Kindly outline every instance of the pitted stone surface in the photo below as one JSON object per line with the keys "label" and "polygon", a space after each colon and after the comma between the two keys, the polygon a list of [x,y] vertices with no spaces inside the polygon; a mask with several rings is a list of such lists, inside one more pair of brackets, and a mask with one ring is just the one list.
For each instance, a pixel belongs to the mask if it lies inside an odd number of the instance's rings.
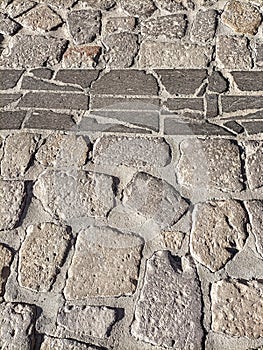
{"label": "pitted stone surface", "polygon": [[101,54],[101,47],[96,45],[83,45],[79,46],[71,47],[68,48],[63,56],[62,65],[63,68],[69,68],[73,69],[78,68],[84,68],[82,69],[95,67],[99,58]]}
{"label": "pitted stone surface", "polygon": [[114,0],[80,0],[78,3],[78,5],[80,5],[85,8],[86,7],[90,7],[103,10],[108,10],[113,7],[116,3],[116,1]]}
{"label": "pitted stone surface", "polygon": [[192,255],[196,260],[204,265],[214,272],[220,269],[237,253],[243,249],[247,237],[246,228],[248,221],[247,215],[242,206],[239,202],[231,200],[227,200],[225,201],[215,201],[199,204],[196,205],[193,214],[193,223],[191,235],[191,242],[190,246]]}
{"label": "pitted stone surface", "polygon": [[203,334],[201,323],[201,294],[197,276],[193,263],[186,257],[181,258],[172,256],[168,251],[158,251],[147,262],[144,284],[135,311],[135,319],[132,325],[132,335],[142,341],[155,345],[167,347],[175,347],[179,349],[202,349],[201,345]]}
{"label": "pitted stone surface", "polygon": [[34,329],[35,311],[35,307],[30,305],[19,304],[11,303],[2,303],[0,306],[0,348],[8,350],[34,350]]}
{"label": "pitted stone surface", "polygon": [[120,2],[123,9],[123,10],[127,11],[131,15],[139,17],[140,16],[147,16],[145,17],[151,16],[156,9],[156,8],[153,1],[151,0],[138,1],[136,0],[121,0]]}
{"label": "pitted stone surface", "polygon": [[5,181],[0,178],[0,190],[1,188],[0,195],[0,230],[13,229],[15,225],[19,220],[21,214],[23,201],[24,197],[24,186],[23,182],[17,181]]}
{"label": "pitted stone surface", "polygon": [[164,244],[165,247],[174,253],[175,252],[177,253],[181,247],[184,238],[184,234],[182,232],[178,231],[162,231],[161,234]]}
{"label": "pitted stone surface", "polygon": [[12,255],[11,250],[4,246],[5,245],[0,244],[0,297],[4,295],[4,292],[5,284],[9,275],[10,271],[10,267],[12,259]]}
{"label": "pitted stone surface", "polygon": [[170,148],[163,138],[150,139],[139,137],[137,138],[127,137],[109,136],[105,136],[99,139],[98,139],[94,147],[93,160],[95,164],[106,164],[114,166],[118,166],[122,165],[129,166],[140,167],[144,166],[149,167],[164,167],[171,162]]}
{"label": "pitted stone surface", "polygon": [[106,20],[105,28],[106,32],[111,34],[119,31],[125,32],[123,31],[131,31],[135,28],[136,24],[135,18],[130,16],[128,17],[108,17]]}
{"label": "pitted stone surface", "polygon": [[84,339],[84,341],[86,337],[106,338],[110,335],[112,326],[116,323],[117,319],[117,315],[116,310],[107,307],[91,306],[79,306],[67,305],[59,311],[57,322],[63,329],[64,327],[66,333],[70,335],[71,338],[77,338]]}
{"label": "pitted stone surface", "polygon": [[213,284],[211,292],[212,304],[212,327],[213,331],[223,333],[232,336],[254,338],[262,337],[263,333],[263,284],[259,281],[255,281],[222,280]]}
{"label": "pitted stone surface", "polygon": [[80,232],[78,236],[74,255],[71,266],[68,272],[68,278],[65,293],[67,299],[82,299],[87,297],[104,296],[114,296],[129,295],[135,293],[138,278],[142,247],[143,243],[140,238],[105,227],[100,228],[96,227],[90,227],[90,228]]}
{"label": "pitted stone surface", "polygon": [[20,27],[20,25],[16,22],[14,21],[5,14],[1,12],[0,13],[0,33],[6,34],[7,35],[11,35],[18,31],[18,30]]}
{"label": "pitted stone surface", "polygon": [[60,350],[102,350],[102,348],[95,347],[91,347],[83,343],[82,343],[72,340],[55,338],[46,336],[45,335],[43,343],[41,345],[40,350],[52,350],[50,349]]}
{"label": "pitted stone surface", "polygon": [[253,200],[251,201],[247,201],[246,203],[246,207],[251,217],[251,221],[250,221],[254,235],[256,236],[256,245],[258,250],[263,257],[263,201],[261,200]]}
{"label": "pitted stone surface", "polygon": [[7,7],[7,11],[10,16],[15,17],[16,17],[24,13],[32,8],[36,5],[36,2],[29,0],[22,0],[24,1],[19,0],[15,0],[11,2],[11,4]]}
{"label": "pitted stone surface", "polygon": [[250,141],[245,144],[246,148],[246,173],[248,181],[249,186],[253,191],[253,189],[262,188],[263,184],[263,142],[261,141]]}
{"label": "pitted stone surface", "polygon": [[191,32],[191,37],[193,41],[198,43],[199,42],[204,44],[212,40],[215,34],[216,26],[216,22],[217,12],[214,10],[208,10],[204,11],[198,11],[196,15],[195,19]]}
{"label": "pitted stone surface", "polygon": [[193,9],[193,3],[192,1],[174,0],[155,0],[155,2],[158,6],[160,8],[167,11],[171,12],[184,11],[186,8]]}

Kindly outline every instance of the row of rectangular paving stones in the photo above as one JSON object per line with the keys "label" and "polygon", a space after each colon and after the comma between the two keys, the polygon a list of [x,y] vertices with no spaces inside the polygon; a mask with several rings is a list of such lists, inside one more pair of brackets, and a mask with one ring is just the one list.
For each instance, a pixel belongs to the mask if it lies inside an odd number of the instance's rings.
{"label": "row of rectangular paving stones", "polygon": [[[138,279],[144,243],[142,238],[132,234],[131,220],[120,220],[112,214],[119,207],[116,203],[117,192],[113,188],[113,177],[108,175],[83,169],[92,148],[85,138],[72,135],[51,134],[46,138],[36,134],[18,133],[6,137],[1,146],[1,192],[0,199],[1,221],[0,236],[7,230],[15,229],[20,223],[22,203],[26,196],[23,179],[33,179],[33,198],[40,200],[46,212],[51,213],[50,222],[33,224],[29,221],[25,227],[26,236],[19,250],[18,279],[20,287],[38,292],[49,292],[52,288],[74,239],[76,239],[75,250],[64,289],[64,294],[69,303],[58,311],[57,324],[64,338],[75,339],[69,340],[45,337],[40,349],[58,348],[89,349],[84,343],[92,339],[96,342],[109,336],[116,323],[121,322],[116,308],[93,306],[74,306],[74,300],[84,300],[89,297],[131,295],[135,292]],[[168,240],[167,248],[173,252],[158,251],[147,261],[144,281],[135,310],[135,318],[131,327],[131,335],[143,342],[166,347],[190,348],[201,349],[204,333],[202,322],[202,296],[195,264],[192,258],[176,256],[178,249],[174,251]],[[96,165],[125,166],[140,169],[123,191],[121,207],[137,215],[146,220],[153,219],[162,230],[167,229],[188,210],[189,204],[169,183],[150,174],[153,168],[164,168],[172,162],[170,145],[163,139],[157,138],[103,136],[97,140],[93,148],[92,162]],[[262,229],[263,200],[248,200],[244,203],[234,200],[210,200],[195,206],[190,248],[193,258],[213,272],[221,270],[243,248],[247,239],[248,211],[252,219],[250,223],[257,240],[257,249],[262,259],[263,252]],[[212,331],[234,336],[256,339],[263,336],[263,313],[262,282],[255,280],[241,281],[234,279],[215,281],[211,289]],[[239,146],[232,140],[208,140],[185,141],[180,145],[181,155],[177,169],[179,182],[186,187],[195,186],[195,173],[189,173],[190,165],[194,168],[200,164],[200,149],[204,154],[206,164],[205,181],[208,187],[228,192],[242,192],[244,187]],[[12,350],[21,347],[26,350],[34,348],[35,306],[22,304],[15,297],[12,303],[0,303],[1,346]],[[246,154],[245,165],[248,184],[252,190],[263,189],[262,162],[263,153],[262,142],[250,141],[245,144]],[[108,226],[83,228],[75,238],[69,226],[70,218],[84,215],[102,217],[108,216]],[[9,268],[14,258],[15,250],[4,244],[0,244],[1,295],[13,287],[8,285]],[[42,174],[29,172],[31,167],[39,168]],[[13,152],[17,144],[23,145],[20,152]],[[51,222],[60,217],[61,224]],[[69,171],[72,167],[76,170],[70,175]],[[196,160],[193,148],[198,156]],[[215,220],[221,224],[215,226]]]}

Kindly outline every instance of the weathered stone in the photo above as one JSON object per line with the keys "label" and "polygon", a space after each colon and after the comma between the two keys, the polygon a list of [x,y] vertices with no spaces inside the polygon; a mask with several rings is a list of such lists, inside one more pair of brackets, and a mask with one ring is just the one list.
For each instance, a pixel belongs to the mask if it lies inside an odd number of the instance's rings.
{"label": "weathered stone", "polygon": [[246,157],[245,161],[246,165],[246,174],[249,186],[252,190],[259,188],[262,188],[263,184],[263,142],[261,141],[249,141],[251,142],[246,142],[245,147],[246,145]]}
{"label": "weathered stone", "polygon": [[222,280],[213,284],[211,292],[212,302],[212,330],[216,332],[224,333],[231,336],[254,338],[262,337],[263,333],[263,300],[262,296],[263,292],[263,287],[262,282],[254,280],[250,281],[226,280]]}
{"label": "weathered stone", "polygon": [[224,122],[224,126],[238,134],[240,134],[244,132],[244,128],[238,123],[234,121],[229,121],[225,123]]}
{"label": "weathered stone", "polygon": [[101,16],[99,11],[95,10],[79,10],[77,11],[72,11],[69,13],[67,21],[70,33],[72,35],[73,39],[76,44],[84,44],[93,42],[99,33],[101,25]]}
{"label": "weathered stone", "polygon": [[155,2],[159,8],[170,12],[184,11],[188,8],[189,9],[193,9],[193,4],[191,1],[177,0],[155,0]]}
{"label": "weathered stone", "polygon": [[20,24],[21,22],[23,26],[31,28],[33,30],[40,30],[49,31],[54,28],[62,24],[62,19],[52,10],[47,6],[46,5],[42,5],[40,4],[31,10],[21,17],[19,18]]}
{"label": "weathered stone", "polygon": [[219,114],[219,108],[218,99],[218,95],[210,94],[206,94],[205,98],[206,100],[206,117],[209,118],[213,118],[218,116]]}
{"label": "weathered stone", "polygon": [[84,45],[85,46],[80,46],[70,47],[68,48],[63,56],[62,65],[65,68],[83,68],[83,69],[87,68],[94,67],[97,65],[97,61],[98,61],[101,54],[101,48],[100,46],[96,46]]}
{"label": "weathered stone", "polygon": [[258,41],[256,44],[256,58],[255,56],[256,63],[258,67],[262,67],[263,65],[263,42]]}
{"label": "weathered stone", "polygon": [[144,41],[141,45],[140,54],[139,65],[144,68],[144,67],[151,68],[165,68],[163,69],[172,68],[170,69],[182,67],[191,68],[201,68],[206,67],[211,58],[212,51],[210,47],[206,46],[202,46],[194,44],[178,42],[162,42]]}
{"label": "weathered stone", "polygon": [[188,204],[172,186],[166,182],[162,180],[145,173],[138,173],[127,187],[124,193],[123,201],[124,205],[132,209],[136,212],[144,216],[148,219],[152,219],[158,223],[161,227],[167,227],[178,221],[181,216],[185,213],[188,208]]}
{"label": "weathered stone", "polygon": [[29,0],[22,0],[24,1],[18,0],[14,0],[7,8],[6,10],[11,17],[16,17],[26,12],[35,6],[37,4],[33,1]]}
{"label": "weathered stone", "polygon": [[219,190],[224,192],[235,191],[241,191],[243,188],[243,184],[241,166],[241,160],[238,145],[233,141],[225,139],[208,139],[204,140],[198,139],[188,141],[183,141],[181,144],[181,157],[178,166],[178,179],[180,184],[188,188],[197,189],[196,187],[208,190]]}
{"label": "weathered stone", "polygon": [[62,55],[65,50],[67,44],[67,40],[52,37],[48,37],[33,35],[22,35],[18,34],[13,37],[11,43],[13,44],[10,48],[10,54],[7,56],[1,55],[0,63],[2,66],[18,68],[23,67],[31,67],[29,68],[37,67],[45,65],[54,65],[60,62]]}
{"label": "weathered stone", "polygon": [[211,75],[208,78],[208,89],[213,92],[222,93],[228,90],[228,82],[219,71],[213,71]]}
{"label": "weathered stone", "polygon": [[35,317],[36,311],[34,306],[30,305],[10,303],[4,303],[0,305],[0,348],[8,350],[33,350],[34,346],[34,329]]}
{"label": "weathered stone", "polygon": [[6,70],[0,70],[0,77],[1,75],[0,84],[0,90],[4,90],[14,88],[22,75],[24,71],[22,70],[10,70],[4,69]]}
{"label": "weathered stone", "polygon": [[103,348],[91,347],[87,345],[86,344],[71,340],[65,339],[61,339],[45,336],[44,335],[44,340],[41,345],[40,350],[49,350],[53,349],[58,350],[97,350],[102,349]]}
{"label": "weathered stone", "polygon": [[179,39],[185,36],[186,29],[187,27],[187,23],[186,16],[182,14],[176,14],[174,15],[162,16],[154,18],[151,18],[143,22],[142,23],[142,30],[141,28],[142,33],[145,37],[162,38],[165,40],[166,38],[171,39]]}
{"label": "weathered stone", "polygon": [[57,113],[49,111],[41,110],[35,110],[25,122],[24,124],[24,128],[35,129],[59,130],[76,130],[76,124],[73,119],[72,115],[63,113]]}
{"label": "weathered stone", "polygon": [[158,111],[160,106],[160,99],[154,97],[150,98],[144,97],[116,97],[112,96],[110,97],[98,95],[95,95],[91,97],[90,105],[92,110],[98,110],[103,111],[101,110],[118,111],[133,111]]}
{"label": "weathered stone", "polygon": [[246,207],[250,213],[251,219],[250,224],[251,222],[252,230],[253,232],[256,237],[256,245],[259,252],[263,257],[263,230],[262,232],[263,224],[263,201],[258,200],[254,200],[252,201],[247,201],[246,203]]}
{"label": "weathered stone", "polygon": [[203,11],[201,10],[197,12],[191,31],[191,39],[195,42],[204,44],[212,40],[215,34],[216,26],[216,22],[217,12],[214,10],[209,10]]}
{"label": "weathered stone", "polygon": [[55,6],[61,8],[68,8],[72,6],[74,4],[75,0],[41,0],[42,2],[45,1],[44,2],[49,4],[50,5]]}
{"label": "weathered stone", "polygon": [[0,130],[9,130],[20,129],[21,126],[24,119],[25,119],[27,111],[6,111],[4,112],[0,112]]}
{"label": "weathered stone", "polygon": [[187,258],[174,257],[168,251],[158,251],[147,262],[146,269],[146,273],[140,297],[135,310],[135,319],[132,325],[132,335],[142,341],[148,342],[154,345],[182,349],[201,349],[203,332],[201,324],[202,311],[201,310],[201,294],[197,275],[192,262]]}
{"label": "weathered stone", "polygon": [[105,55],[107,60],[112,68],[127,68],[133,65],[134,58],[138,51],[139,46],[138,45],[138,38],[136,34],[128,33],[125,32],[121,33],[115,33],[110,35],[106,37],[104,41],[107,47],[108,47],[108,51],[106,55]]}
{"label": "weathered stone", "polygon": [[240,203],[232,200],[227,200],[225,201],[214,201],[196,205],[193,215],[193,225],[191,235],[191,244],[190,244],[192,256],[199,262],[207,267],[213,272],[222,268],[237,253],[243,249],[247,237],[246,228],[248,221],[246,213]]}
{"label": "weathered stone", "polygon": [[263,91],[263,71],[253,71],[247,72],[237,71],[233,71],[235,72],[231,72],[231,73],[238,88],[242,91]]}
{"label": "weathered stone", "polygon": [[84,8],[87,7],[91,7],[97,9],[104,10],[108,10],[113,7],[116,3],[116,1],[114,0],[80,0],[77,4]]}
{"label": "weathered stone", "polygon": [[171,111],[182,110],[186,109],[191,110],[203,111],[204,109],[204,102],[202,98],[176,98],[172,99],[168,99],[165,103],[164,101],[164,106],[168,108]]}
{"label": "weathered stone", "polygon": [[73,69],[75,70],[67,69],[63,69],[58,71],[55,77],[56,80],[61,81],[64,83],[75,84],[79,85],[84,88],[87,88],[91,86],[91,83],[97,79],[99,74],[99,71],[88,69]]}
{"label": "weathered stone", "polygon": [[185,234],[179,231],[162,231],[161,234],[165,247],[169,250],[173,252],[178,252],[182,245],[183,239]]}
{"label": "weathered stone", "polygon": [[76,91],[78,92],[83,90],[81,88],[65,85],[57,85],[53,83],[40,80],[29,76],[25,76],[22,81],[21,88],[24,90],[39,90],[58,91]]}
{"label": "weathered stone", "polygon": [[89,216],[102,217],[106,216],[109,211],[114,205],[114,201],[115,197],[114,192],[114,178],[108,175],[81,171],[77,171],[77,169],[71,169],[67,173],[67,168],[63,171],[47,171],[40,176],[34,187],[34,194],[42,203],[46,210],[66,221],[77,218],[85,217]]}
{"label": "weathered stone", "polygon": [[52,286],[62,265],[63,265],[66,253],[71,241],[71,237],[68,229],[51,223],[40,223],[42,224],[29,226],[27,230],[27,236],[20,249],[19,274],[19,282],[23,287],[37,291],[44,292],[48,292]]}
{"label": "weathered stone", "polygon": [[0,13],[0,33],[7,34],[5,35],[10,35],[14,34],[20,29],[20,25],[16,22],[10,18],[5,14],[1,12]]}
{"label": "weathered stone", "polygon": [[163,138],[154,138],[154,139],[138,137],[134,138],[130,137],[104,136],[96,140],[94,147],[93,160],[95,164],[100,164],[116,166],[124,165],[134,167],[148,166],[149,167],[164,167],[171,162],[170,148]]}
{"label": "weathered stone", "polygon": [[135,28],[136,24],[135,18],[133,17],[108,17],[107,19],[106,17],[105,32],[110,34],[113,33],[120,31],[131,31]]}
{"label": "weathered stone", "polygon": [[67,335],[70,335],[70,338],[79,338],[84,340],[88,337],[102,338],[106,338],[110,335],[112,326],[116,323],[117,319],[117,314],[115,309],[110,308],[103,306],[79,306],[67,305],[59,311],[57,321],[58,325],[65,329]]}
{"label": "weathered stone", "polygon": [[243,121],[242,124],[248,135],[262,134],[263,132],[263,120],[259,121]]}
{"label": "weathered stone", "polygon": [[134,293],[137,285],[142,246],[142,240],[135,236],[125,234],[107,227],[96,228],[95,226],[80,232],[77,239],[76,248],[71,267],[68,272],[68,278],[65,293],[67,299],[81,299],[93,296],[117,296],[130,294]]}
{"label": "weathered stone", "polygon": [[11,250],[4,246],[5,245],[0,244],[0,297],[4,295],[4,292],[5,284],[8,278],[10,271],[10,267],[12,259],[12,255]]}
{"label": "weathered stone", "polygon": [[216,57],[219,63],[222,68],[229,69],[248,69],[252,68],[252,60],[250,51],[248,47],[248,39],[244,37],[232,36],[218,36],[216,40]]}
{"label": "weathered stone", "polygon": [[223,95],[222,97],[221,95],[222,111],[225,113],[238,112],[236,111],[243,110],[247,110],[251,109],[255,110],[259,109],[263,109],[263,96],[251,96],[247,95],[241,96],[227,95]]}
{"label": "weathered stone", "polygon": [[92,94],[96,94],[103,95],[103,94],[110,95],[122,95],[126,96],[139,95],[143,96],[146,95],[158,95],[158,87],[157,80],[151,74],[147,74],[143,71],[135,70],[113,70],[103,76],[98,80],[94,84],[92,88]]}
{"label": "weathered stone", "polygon": [[261,15],[257,7],[250,3],[247,3],[236,0],[230,0],[226,5],[224,9],[223,13],[221,17],[222,22],[231,28],[238,33],[245,34],[253,35],[257,33],[258,29],[262,19]]}
{"label": "weathered stone", "polygon": [[18,178],[24,176],[29,166],[29,164],[35,151],[37,144],[39,140],[39,135],[26,133],[21,133],[8,136],[5,143],[5,149],[4,156],[1,163],[1,174],[6,178]]}
{"label": "weathered stone", "polygon": [[38,68],[34,69],[30,72],[36,77],[41,79],[45,79],[49,80],[51,79],[53,75],[53,71],[51,69],[45,68]]}
{"label": "weathered stone", "polygon": [[120,2],[123,10],[127,11],[130,14],[137,17],[142,16],[147,16],[145,17],[151,16],[156,9],[156,8],[153,1],[151,0],[145,0],[142,2],[135,0],[121,0]]}
{"label": "weathered stone", "polygon": [[1,95],[0,103],[0,107],[4,107],[9,105],[19,100],[19,99],[22,95],[23,94],[15,93],[13,94],[1,94],[0,97]]}

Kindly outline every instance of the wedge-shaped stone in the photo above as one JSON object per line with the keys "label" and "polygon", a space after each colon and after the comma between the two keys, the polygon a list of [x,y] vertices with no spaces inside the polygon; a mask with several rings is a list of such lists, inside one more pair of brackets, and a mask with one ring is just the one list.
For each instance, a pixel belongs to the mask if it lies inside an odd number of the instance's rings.
{"label": "wedge-shaped stone", "polygon": [[246,207],[248,210],[251,216],[251,220],[252,230],[254,234],[256,237],[256,242],[257,248],[260,254],[263,256],[263,201],[261,200],[252,200],[254,201],[250,201],[246,202]]}
{"label": "wedge-shaped stone", "polygon": [[162,16],[148,19],[147,21],[142,22],[142,35],[152,37],[156,39],[161,37],[171,39],[179,39],[183,37],[185,33],[187,27],[187,23],[186,16],[182,14],[174,14],[176,15]]}
{"label": "wedge-shaped stone", "polygon": [[40,350],[52,350],[50,349],[60,350],[102,350],[102,348],[95,347],[91,347],[87,345],[86,344],[71,340],[66,339],[62,339],[45,336],[40,348]]}
{"label": "wedge-shaped stone", "polygon": [[5,284],[9,275],[9,271],[12,258],[12,254],[10,250],[11,249],[6,248],[4,245],[0,244],[0,297],[3,296],[4,292]]}
{"label": "wedge-shaped stone", "polygon": [[120,2],[123,10],[127,11],[130,14],[137,17],[141,16],[145,16],[147,17],[152,15],[152,14],[156,9],[156,8],[153,1],[151,0],[138,1],[136,0],[121,0]]}
{"label": "wedge-shaped stone", "polygon": [[191,253],[196,260],[207,267],[213,272],[220,269],[237,253],[243,248],[247,237],[246,226],[248,222],[247,214],[239,202],[231,200],[227,200],[225,201],[214,201],[196,205],[193,214],[193,225],[191,235]]}
{"label": "wedge-shaped stone", "polygon": [[153,219],[162,227],[166,227],[175,223],[186,211],[188,207],[187,203],[174,188],[165,181],[144,173],[138,173],[126,189],[124,193],[124,197],[123,201],[125,205],[132,209],[136,212],[144,216],[148,219]]}
{"label": "wedge-shaped stone", "polygon": [[132,335],[142,341],[148,342],[154,345],[179,349],[194,349],[198,350],[202,348],[202,342],[203,332],[201,324],[202,313],[201,308],[201,293],[197,275],[192,262],[187,258],[174,257],[167,251],[158,251],[147,262],[144,283],[135,311],[135,319],[132,325]]}
{"label": "wedge-shaped stone", "polygon": [[22,75],[24,71],[22,70],[8,70],[4,69],[6,70],[0,70],[0,74],[1,78],[0,83],[0,90],[10,89],[15,87],[18,81]]}
{"label": "wedge-shaped stone", "polygon": [[67,221],[72,219],[90,216],[101,217],[105,216],[114,205],[115,201],[115,197],[113,188],[115,181],[113,177],[103,174],[75,170],[71,168],[71,171],[47,171],[40,176],[34,187],[34,194],[42,203],[45,209],[53,215],[59,216],[63,220]]}
{"label": "wedge-shaped stone", "polygon": [[67,305],[59,311],[57,321],[58,325],[64,329],[64,333],[72,338],[78,338],[85,341],[87,337],[103,338],[107,338],[110,334],[112,327],[117,320],[117,314],[116,310],[103,306],[79,306]]}
{"label": "wedge-shaped stone", "polygon": [[262,282],[254,280],[252,281],[241,280],[243,281],[233,280],[222,280],[213,284],[211,292],[212,304],[212,330],[216,332],[224,333],[231,336],[254,338],[258,338],[263,336],[263,286]]}
{"label": "wedge-shaped stone", "polygon": [[13,229],[18,221],[22,210],[22,206],[24,197],[24,186],[23,182],[17,181],[5,181],[0,179],[0,230],[7,230]]}
{"label": "wedge-shaped stone", "polygon": [[2,303],[0,306],[0,348],[7,350],[34,350],[34,333],[35,311],[35,307],[31,305],[18,304],[12,303]]}
{"label": "wedge-shaped stone", "polygon": [[140,238],[130,235],[105,227],[100,228],[96,227],[92,227],[80,232],[77,239],[76,248],[72,263],[68,273],[68,278],[65,293],[67,299],[82,299],[87,297],[104,296],[116,296],[133,294],[136,288],[141,257],[142,241]]}
{"label": "wedge-shaped stone", "polygon": [[65,256],[71,240],[71,236],[68,229],[51,223],[42,223],[38,225],[31,225],[27,230],[27,235],[25,240],[22,245],[20,252],[19,281],[23,287],[37,291],[45,292],[49,291],[55,280],[60,268],[63,264]]}
{"label": "wedge-shaped stone", "polygon": [[251,142],[246,142],[245,147],[246,145],[246,173],[248,182],[250,189],[254,190],[255,189],[262,188],[263,184],[263,142],[261,141],[249,141]]}
{"label": "wedge-shaped stone", "polygon": [[167,165],[171,162],[170,148],[163,138],[147,138],[137,137],[135,138],[131,137],[103,136],[97,140],[94,147],[93,160],[95,164],[100,164],[116,166],[124,165],[128,166],[139,167],[145,166],[152,167],[163,167]]}

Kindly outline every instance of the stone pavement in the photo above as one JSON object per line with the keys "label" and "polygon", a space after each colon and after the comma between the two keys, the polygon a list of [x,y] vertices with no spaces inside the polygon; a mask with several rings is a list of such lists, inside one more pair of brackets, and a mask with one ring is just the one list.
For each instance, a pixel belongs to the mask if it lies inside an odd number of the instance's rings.
{"label": "stone pavement", "polygon": [[263,349],[263,23],[263,0],[1,0],[0,5],[0,322],[0,349],[17,350],[158,350],[173,349],[242,350]]}

